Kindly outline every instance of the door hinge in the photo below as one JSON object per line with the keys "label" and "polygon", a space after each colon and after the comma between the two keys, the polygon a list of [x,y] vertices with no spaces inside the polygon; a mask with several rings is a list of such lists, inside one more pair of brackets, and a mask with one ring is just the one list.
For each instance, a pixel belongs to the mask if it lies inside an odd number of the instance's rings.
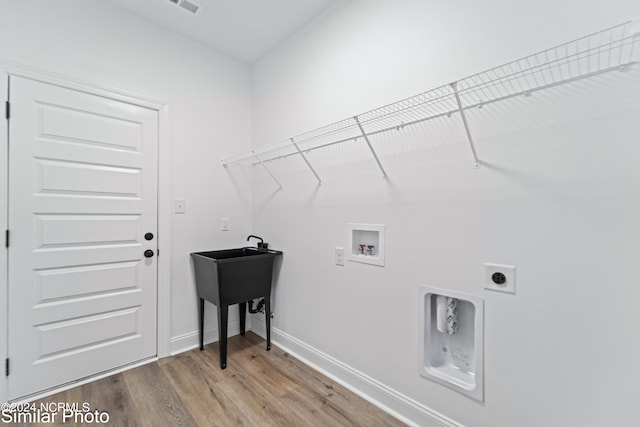
{"label": "door hinge", "polygon": [[8,101],[6,101],[5,108],[5,118],[8,120],[10,117],[10,102]]}
{"label": "door hinge", "polygon": [[6,358],[5,363],[5,376],[9,376],[10,371],[9,370],[9,358]]}
{"label": "door hinge", "polygon": [[5,235],[5,245],[7,249],[9,246],[10,231],[8,230],[6,230]]}

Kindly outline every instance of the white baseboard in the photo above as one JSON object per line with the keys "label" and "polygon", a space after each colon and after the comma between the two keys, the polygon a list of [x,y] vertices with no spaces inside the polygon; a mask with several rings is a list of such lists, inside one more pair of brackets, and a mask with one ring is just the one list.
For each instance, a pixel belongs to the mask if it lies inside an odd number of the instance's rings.
{"label": "white baseboard", "polygon": [[[434,427],[464,427],[463,425],[449,418],[414,400],[321,351],[276,328],[272,327],[271,342],[301,361],[332,379],[401,421],[411,426]],[[252,331],[265,338],[265,323],[261,318],[252,317]]]}
{"label": "white baseboard", "polygon": [[[194,331],[171,338],[170,345],[170,355],[172,356],[199,347],[199,330]],[[218,331],[217,326],[205,329],[204,334],[204,344],[206,345],[218,341]],[[236,335],[240,333],[240,327],[239,320],[237,320],[228,322],[228,337]],[[251,319],[247,316],[246,330],[250,330]]]}
{"label": "white baseboard", "polygon": [[[401,421],[411,426],[434,427],[464,427],[464,426],[406,396],[395,390],[321,351],[276,328],[272,328],[272,343],[276,345],[309,366],[327,376]],[[28,400],[38,399],[61,391],[157,360],[157,358],[152,358],[147,360],[75,382],[34,396],[29,396]],[[199,347],[199,332],[195,331],[171,338],[171,356],[195,348]],[[247,317],[247,330],[251,330],[264,338],[266,333],[264,320],[258,317]],[[205,329],[205,345],[218,340],[217,327]],[[228,335],[232,336],[240,333],[239,321],[231,321],[228,326]]]}

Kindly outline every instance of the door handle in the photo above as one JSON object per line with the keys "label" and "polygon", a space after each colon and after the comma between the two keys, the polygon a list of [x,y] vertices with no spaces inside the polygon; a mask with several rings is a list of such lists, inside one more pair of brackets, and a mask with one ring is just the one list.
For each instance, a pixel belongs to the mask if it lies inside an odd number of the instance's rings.
{"label": "door handle", "polygon": [[147,258],[150,258],[154,256],[154,251],[150,249],[149,249],[144,252],[144,256]]}

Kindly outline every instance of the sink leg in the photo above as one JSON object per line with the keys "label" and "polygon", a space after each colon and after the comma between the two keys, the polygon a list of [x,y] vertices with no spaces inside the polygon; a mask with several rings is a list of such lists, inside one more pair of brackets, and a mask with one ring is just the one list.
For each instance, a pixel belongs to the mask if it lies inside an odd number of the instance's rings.
{"label": "sink leg", "polygon": [[220,369],[226,369],[227,345],[227,337],[228,315],[228,305],[219,305],[217,310],[218,314],[218,332],[219,338],[220,360]]}
{"label": "sink leg", "polygon": [[205,301],[202,297],[199,300],[199,330],[200,350],[203,351],[204,349],[204,344],[203,346],[204,340],[204,309]]}
{"label": "sink leg", "polygon": [[239,311],[240,329],[240,333],[243,337],[245,334],[246,328],[246,308],[247,304],[246,302],[242,302],[240,303],[239,304]]}
{"label": "sink leg", "polygon": [[265,319],[266,329],[267,345],[266,349],[268,352],[271,348],[270,326],[271,315],[270,302],[270,298],[271,297],[267,296],[264,298],[265,302]]}

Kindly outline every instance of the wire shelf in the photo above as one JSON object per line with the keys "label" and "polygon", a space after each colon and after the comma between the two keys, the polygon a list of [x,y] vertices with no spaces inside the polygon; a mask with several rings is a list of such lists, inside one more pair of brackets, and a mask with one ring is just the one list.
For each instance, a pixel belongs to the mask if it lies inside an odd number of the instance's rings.
{"label": "wire shelf", "polygon": [[441,117],[457,114],[461,116],[477,166],[478,160],[471,133],[465,117],[465,111],[518,96],[529,96],[535,92],[616,70],[622,70],[636,63],[634,59],[640,34],[640,24],[636,21],[629,21],[490,69],[425,92],[301,134],[287,140],[259,147],[252,151],[222,160],[223,166],[239,164],[263,165],[267,162],[292,156],[301,156],[319,181],[319,177],[304,155],[310,151],[351,140],[365,140],[384,176],[387,176],[369,140],[370,136],[416,124]]}

